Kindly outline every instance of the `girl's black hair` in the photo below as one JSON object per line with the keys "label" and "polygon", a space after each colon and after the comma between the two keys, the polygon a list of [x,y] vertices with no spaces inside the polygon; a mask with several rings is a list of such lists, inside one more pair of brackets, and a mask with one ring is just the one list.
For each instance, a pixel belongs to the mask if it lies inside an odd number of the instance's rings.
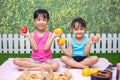
{"label": "girl's black hair", "polygon": [[76,18],[72,21],[71,26],[71,28],[75,28],[75,23],[77,22],[82,26],[80,27],[85,27],[86,29],[86,24],[85,20],[80,17],[79,17],[77,18]]}
{"label": "girl's black hair", "polygon": [[49,19],[49,14],[47,10],[43,9],[37,9],[34,13],[34,19],[39,18],[37,17],[41,14],[46,20],[46,17],[48,21]]}

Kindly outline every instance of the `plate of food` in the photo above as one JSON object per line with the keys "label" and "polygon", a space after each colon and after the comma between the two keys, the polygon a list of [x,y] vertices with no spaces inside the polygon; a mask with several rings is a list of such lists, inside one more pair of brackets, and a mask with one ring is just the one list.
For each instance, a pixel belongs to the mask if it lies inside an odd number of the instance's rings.
{"label": "plate of food", "polygon": [[33,73],[29,71],[26,69],[25,69],[23,73],[16,79],[19,80],[73,80],[73,77],[69,70],[67,69],[63,72],[53,72],[53,70],[51,70],[48,72],[47,73],[43,70],[40,71],[40,73]]}

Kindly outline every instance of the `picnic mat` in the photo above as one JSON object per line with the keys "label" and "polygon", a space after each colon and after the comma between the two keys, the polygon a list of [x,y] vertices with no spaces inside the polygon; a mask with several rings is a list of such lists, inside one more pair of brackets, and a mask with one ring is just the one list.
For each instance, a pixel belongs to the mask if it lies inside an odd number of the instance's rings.
{"label": "picnic mat", "polygon": [[[15,58],[10,58],[4,62],[0,67],[0,80],[16,80],[23,72],[24,71],[19,71],[18,72],[17,67],[19,67],[13,64],[13,59]],[[72,73],[73,77],[74,80],[90,80],[90,77],[86,77],[82,76],[82,69],[78,69],[72,68],[68,70]],[[96,64],[91,67],[91,69],[95,67],[96,67],[100,70],[104,70],[107,66],[111,64],[107,59],[103,58],[99,58],[99,60]],[[61,62],[62,61],[58,58],[54,58],[53,61],[58,62],[60,64],[60,68],[55,72],[63,72],[66,68],[65,64]],[[112,72],[113,73],[112,76],[112,80],[115,80],[116,78],[116,69],[114,66]],[[39,72],[37,71],[30,71],[33,72]]]}

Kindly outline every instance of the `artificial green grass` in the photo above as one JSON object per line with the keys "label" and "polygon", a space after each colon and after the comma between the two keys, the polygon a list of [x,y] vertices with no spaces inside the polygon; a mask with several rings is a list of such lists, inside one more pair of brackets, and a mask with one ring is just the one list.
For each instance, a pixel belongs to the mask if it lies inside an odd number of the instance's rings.
{"label": "artificial green grass", "polygon": [[[116,64],[120,62],[120,53],[90,53],[90,56],[94,56],[93,55],[100,57],[98,58],[105,58],[109,60],[115,67],[116,65]],[[29,58],[30,56],[30,54],[12,54],[8,53],[10,54],[6,53],[0,53],[0,66],[3,62],[4,64],[4,60],[5,61],[9,58],[17,58],[15,57],[25,58],[23,57]],[[64,54],[61,53],[53,53],[53,58],[59,58]]]}
{"label": "artificial green grass", "polygon": [[4,60],[5,61],[9,58],[17,58],[15,57],[25,58],[23,57],[29,58],[30,56],[30,54],[18,54],[6,53],[0,53],[0,66],[3,62],[4,64]]}

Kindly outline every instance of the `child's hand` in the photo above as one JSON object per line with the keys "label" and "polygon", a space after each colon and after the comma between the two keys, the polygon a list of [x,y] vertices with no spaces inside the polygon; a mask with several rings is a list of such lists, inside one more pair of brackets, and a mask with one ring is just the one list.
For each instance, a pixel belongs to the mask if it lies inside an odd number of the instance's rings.
{"label": "child's hand", "polygon": [[57,28],[54,30],[56,35],[57,34],[59,34],[57,35],[62,34],[62,32],[63,32],[61,28]]}
{"label": "child's hand", "polygon": [[60,46],[64,45],[66,42],[65,38],[59,38],[57,41]]}
{"label": "child's hand", "polygon": [[63,33],[61,28],[56,28],[53,33],[55,37],[61,37],[62,33]]}
{"label": "child's hand", "polygon": [[62,47],[64,45],[60,44],[59,39],[58,38],[57,43],[59,47]]}
{"label": "child's hand", "polygon": [[62,33],[58,34],[55,33],[55,31],[54,29],[53,36],[57,37],[61,37]]}
{"label": "child's hand", "polygon": [[89,42],[90,44],[94,44],[95,42],[90,39]]}
{"label": "child's hand", "polygon": [[95,35],[97,36],[92,36],[91,40],[93,43],[97,43],[99,40],[99,36]]}
{"label": "child's hand", "polygon": [[59,47],[63,46],[60,44],[58,39],[57,38],[57,43]]}
{"label": "child's hand", "polygon": [[19,29],[21,35],[25,35],[25,36],[29,35],[29,29],[25,26],[20,27],[20,31]]}

